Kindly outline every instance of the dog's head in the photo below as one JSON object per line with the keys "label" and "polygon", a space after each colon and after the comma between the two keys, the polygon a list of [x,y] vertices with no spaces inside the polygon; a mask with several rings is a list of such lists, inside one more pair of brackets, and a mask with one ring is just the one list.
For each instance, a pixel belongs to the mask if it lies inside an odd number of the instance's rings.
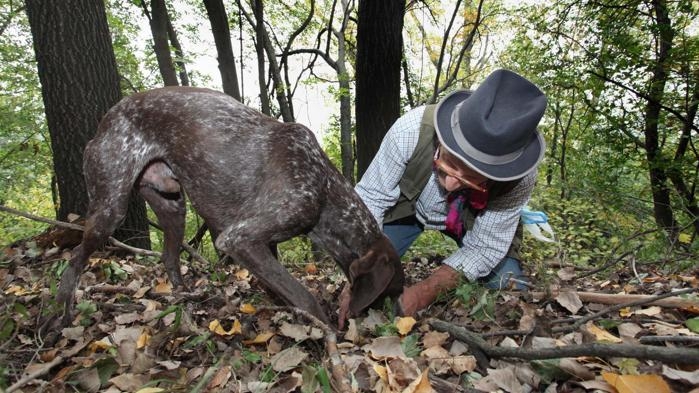
{"label": "dog's head", "polygon": [[389,240],[383,235],[374,242],[365,254],[351,263],[349,269],[349,278],[351,285],[351,297],[349,305],[349,310],[352,315],[358,315],[376,301],[388,296],[397,297],[402,293],[405,279],[404,273],[400,258]]}

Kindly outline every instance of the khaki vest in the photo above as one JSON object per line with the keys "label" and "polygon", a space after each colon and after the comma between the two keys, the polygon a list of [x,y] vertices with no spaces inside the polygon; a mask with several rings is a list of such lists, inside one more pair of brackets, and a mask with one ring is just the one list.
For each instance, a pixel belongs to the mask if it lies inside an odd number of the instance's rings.
{"label": "khaki vest", "polygon": [[[384,223],[388,223],[414,215],[416,210],[415,205],[422,191],[426,185],[432,173],[434,153],[438,142],[433,122],[436,105],[427,105],[421,121],[418,141],[416,147],[407,164],[403,177],[399,183],[400,195],[396,205],[387,211],[384,217]],[[512,190],[521,180],[516,180],[507,182],[495,182],[490,185],[489,192],[489,203],[496,198]],[[466,232],[472,228],[476,218],[482,212],[471,208],[467,203],[462,214],[462,218]],[[520,222],[507,255],[520,261],[518,252],[522,237],[522,226]]]}

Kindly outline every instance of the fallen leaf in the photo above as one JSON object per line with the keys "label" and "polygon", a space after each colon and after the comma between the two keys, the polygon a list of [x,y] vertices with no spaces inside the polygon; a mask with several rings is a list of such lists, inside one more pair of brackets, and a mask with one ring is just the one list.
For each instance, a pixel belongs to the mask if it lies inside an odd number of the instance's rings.
{"label": "fallen leaf", "polygon": [[279,333],[284,336],[292,338],[297,342],[305,340],[309,337],[309,326],[305,326],[297,324],[293,324],[286,322],[284,322],[279,329]]}
{"label": "fallen leaf", "polygon": [[420,376],[407,387],[402,393],[431,393],[435,392],[431,385],[429,380],[428,373],[429,369],[425,369]]}
{"label": "fallen leaf", "polygon": [[597,341],[603,341],[615,343],[621,343],[623,340],[604,330],[598,327],[591,322],[588,322],[585,326],[586,331],[591,334],[595,337]]}
{"label": "fallen leaf", "polygon": [[140,389],[137,391],[135,392],[138,393],[160,393],[165,392],[165,389],[156,387],[145,387],[147,388]]}
{"label": "fallen leaf", "polygon": [[138,389],[148,383],[151,379],[146,375],[142,375],[130,373],[126,373],[112,378],[109,381],[122,391],[127,392],[134,392],[139,391]]}
{"label": "fallen leaf", "polygon": [[691,385],[699,385],[699,369],[695,370],[691,372],[687,371],[677,370],[663,365],[662,372],[663,376],[669,379],[681,381],[687,383]]}
{"label": "fallen leaf", "polygon": [[157,294],[172,294],[172,284],[168,281],[164,279],[158,279],[158,282],[155,286],[153,291]]}
{"label": "fallen leaf", "polygon": [[555,299],[558,303],[569,311],[574,315],[582,308],[583,304],[579,297],[577,293],[573,291],[561,291]]}
{"label": "fallen leaf", "polygon": [[570,266],[569,267],[565,267],[557,271],[557,276],[563,281],[569,281],[575,278],[576,276],[575,270],[574,267]]}
{"label": "fallen leaf", "polygon": [[255,314],[257,311],[255,307],[252,304],[248,303],[243,303],[242,305],[241,303],[240,310],[241,312],[247,314]]}
{"label": "fallen leaf", "polygon": [[422,339],[423,346],[426,348],[443,345],[449,337],[449,334],[445,332],[431,331],[425,333]]}
{"label": "fallen leaf", "polygon": [[273,369],[278,372],[284,372],[292,369],[296,367],[308,357],[308,354],[303,351],[297,346],[293,346],[289,348],[284,350],[273,356],[270,360]]}
{"label": "fallen leaf", "polygon": [[466,356],[456,356],[449,359],[448,362],[452,370],[455,374],[459,375],[466,372],[471,372],[476,369],[477,363],[476,358],[470,354]]}
{"label": "fallen leaf", "polygon": [[230,366],[224,366],[220,367],[207,385],[207,392],[215,388],[225,386],[232,374],[231,371]]}
{"label": "fallen leaf", "polygon": [[403,336],[407,335],[412,329],[416,322],[416,320],[412,317],[399,317],[396,322],[395,324],[397,329],[398,329],[399,334]]}
{"label": "fallen leaf", "polygon": [[371,357],[377,360],[382,360],[396,358],[404,358],[406,357],[401,346],[400,338],[397,336],[388,336],[384,337],[380,337],[376,338],[369,344],[362,347],[364,351],[369,353]]}
{"label": "fallen leaf", "polygon": [[429,362],[429,369],[433,371],[437,375],[442,375],[447,374],[451,369],[451,365],[448,363],[451,358],[447,350],[440,346],[434,346],[429,348],[428,348],[421,352],[420,356],[426,357]]}
{"label": "fallen leaf", "polygon": [[313,275],[317,274],[318,270],[317,266],[313,263],[308,263],[305,267],[305,273],[309,275]]}
{"label": "fallen leaf", "polygon": [[245,340],[242,342],[246,345],[263,344],[267,342],[270,338],[274,336],[274,333],[270,332],[265,332],[257,335],[254,339],[250,340]]}
{"label": "fallen leaf", "polygon": [[239,269],[235,274],[236,279],[239,280],[247,280],[249,277],[249,271],[246,269]]}
{"label": "fallen leaf", "polygon": [[648,374],[642,375],[621,375],[602,371],[602,377],[620,393],[671,393],[670,388],[661,376]]}
{"label": "fallen leaf", "polygon": [[209,330],[216,334],[224,336],[228,336],[242,333],[242,327],[240,323],[236,318],[234,321],[229,331],[225,330],[218,319],[214,319],[216,320],[211,321],[209,325]]}
{"label": "fallen leaf", "polygon": [[633,312],[634,315],[639,315],[654,316],[660,314],[662,311],[661,307],[655,306],[653,306],[648,308],[639,310]]}

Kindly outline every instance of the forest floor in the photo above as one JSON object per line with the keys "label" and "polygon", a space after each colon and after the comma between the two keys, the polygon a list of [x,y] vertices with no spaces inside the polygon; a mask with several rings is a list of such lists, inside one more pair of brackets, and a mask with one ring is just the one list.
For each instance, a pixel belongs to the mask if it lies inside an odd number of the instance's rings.
{"label": "forest floor", "polygon": [[[699,392],[699,270],[668,276],[647,269],[641,277],[628,266],[615,266],[596,277],[571,267],[547,269],[546,277],[531,277],[533,289],[523,292],[486,290],[479,285],[465,284],[414,318],[393,317],[390,305],[350,320],[349,326],[341,332],[310,319],[301,310],[274,306],[276,302],[245,269],[233,264],[212,266],[185,262],[183,270],[189,293],[173,293],[163,266],[154,257],[117,256],[107,252],[93,254],[77,295],[79,312],[71,326],[60,331],[41,331],[41,323],[57,309],[53,299],[60,272],[71,252],[53,247],[42,248],[35,242],[23,242],[0,250],[0,391],[33,392],[37,391],[140,392],[320,392],[343,391],[416,392]],[[336,265],[328,261],[288,266],[334,316],[344,279]],[[410,260],[404,264],[408,282],[420,280],[438,266],[439,256]]]}

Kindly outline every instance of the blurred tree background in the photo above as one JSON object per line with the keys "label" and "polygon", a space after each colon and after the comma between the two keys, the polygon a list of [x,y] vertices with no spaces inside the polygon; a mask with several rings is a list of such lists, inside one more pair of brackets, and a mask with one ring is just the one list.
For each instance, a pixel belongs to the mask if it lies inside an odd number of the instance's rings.
{"label": "blurred tree background", "polygon": [[[359,9],[378,0],[301,0],[297,1],[231,0],[106,0],[105,11],[118,71],[121,95],[169,84],[189,85],[219,89],[280,120],[306,123],[315,131],[329,155],[350,181],[356,181],[357,157],[376,148],[389,124],[367,126],[354,120],[370,117],[372,108],[353,104],[367,99],[367,85],[356,91],[355,81],[389,76],[400,82],[400,95],[374,89],[372,101],[386,99],[402,112],[419,105],[435,102],[451,89],[473,87],[495,68],[510,68],[536,82],[549,96],[549,106],[541,127],[549,145],[531,207],[546,212],[560,242],[550,245],[526,238],[526,255],[536,266],[576,264],[599,265],[619,259],[632,260],[669,272],[694,266],[698,249],[699,211],[695,197],[699,171],[697,107],[699,103],[699,3],[690,0],[607,3],[579,0],[514,2],[501,0],[405,1],[403,13],[360,18]],[[24,1],[0,0],[0,204],[45,217],[57,217],[67,193],[84,190],[58,191],[54,152],[50,132],[72,132],[48,129],[32,34]],[[400,44],[401,61],[376,76],[361,55],[362,67],[357,67],[358,49],[378,42],[358,42],[358,23],[392,25],[402,23],[402,40],[392,39],[389,50]],[[0,246],[31,237],[43,231],[47,225],[0,213]],[[445,253],[450,244],[431,233],[416,247],[417,253]],[[305,242],[281,245],[282,256],[293,262],[307,257],[312,248]],[[188,216],[188,238],[194,237],[202,223],[192,211]],[[356,146],[355,130],[375,142]],[[160,231],[149,230],[154,249],[161,245]],[[95,36],[67,37],[62,40],[85,40],[88,46]],[[204,241],[205,253],[214,255],[209,242]]]}

